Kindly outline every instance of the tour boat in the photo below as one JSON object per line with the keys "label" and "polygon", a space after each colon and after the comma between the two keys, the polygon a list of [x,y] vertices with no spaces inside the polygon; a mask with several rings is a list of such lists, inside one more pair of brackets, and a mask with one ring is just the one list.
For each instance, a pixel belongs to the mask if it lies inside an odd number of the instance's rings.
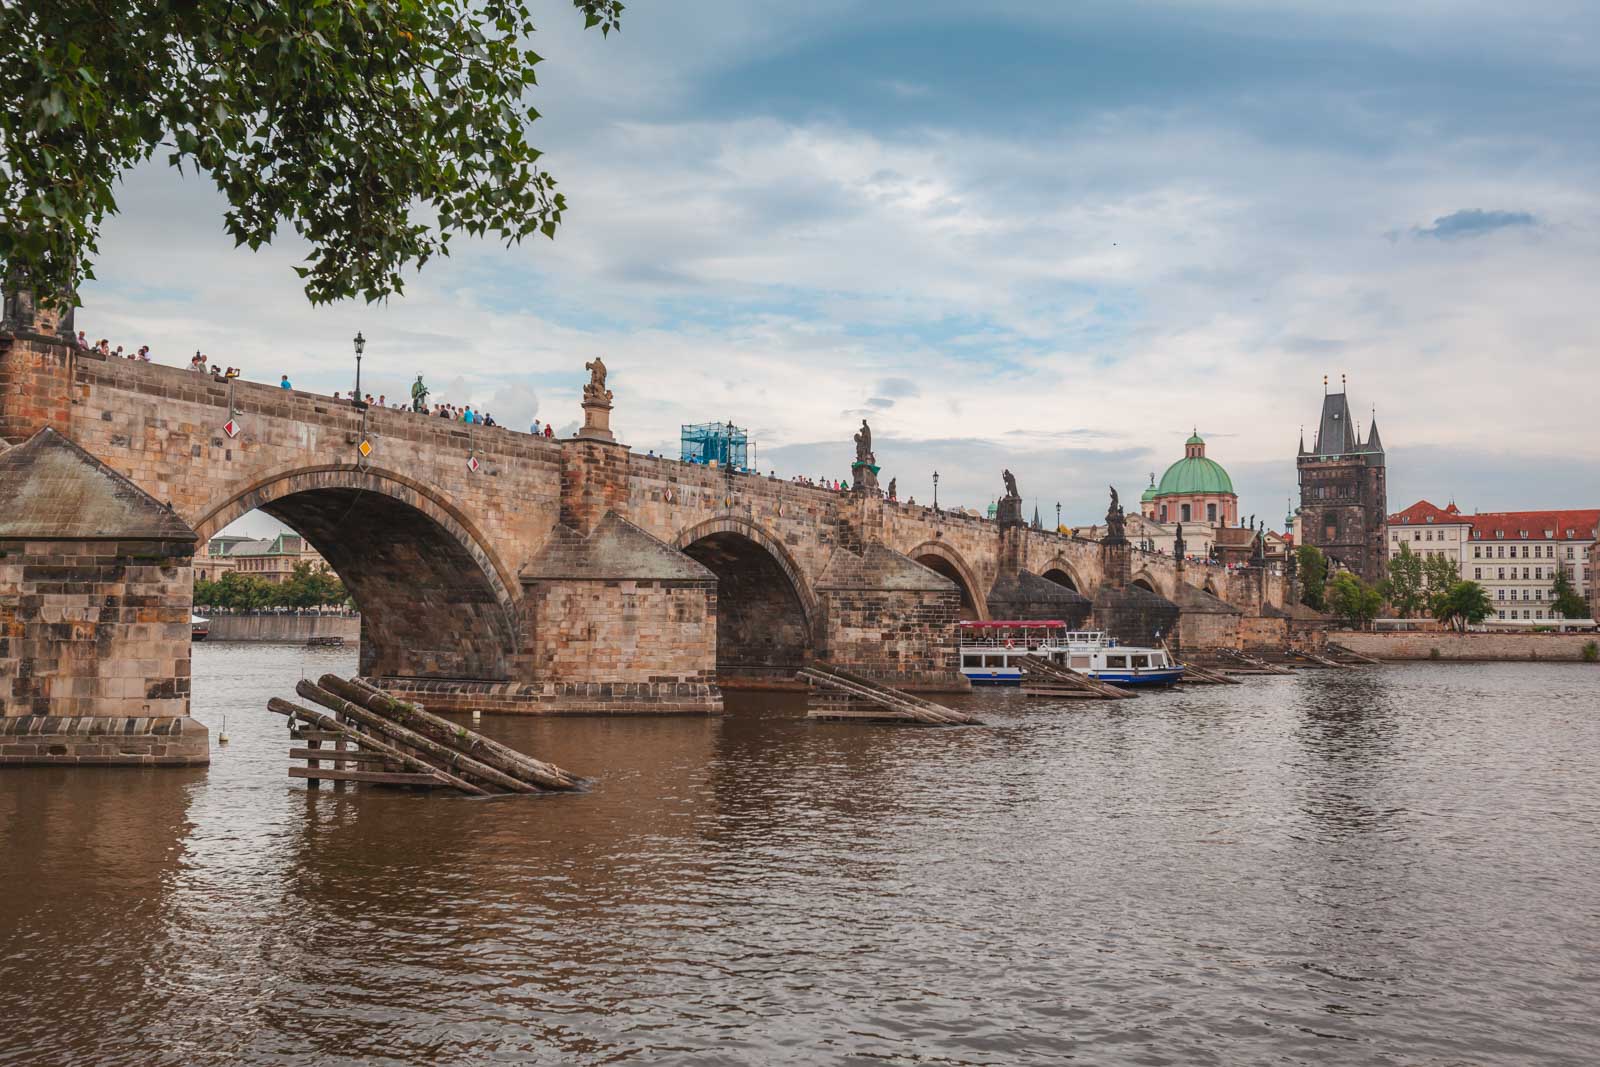
{"label": "tour boat", "polygon": [[1060,620],[1014,620],[1006,621],[960,621],[961,672],[974,685],[1020,685],[1023,674],[1021,662],[1027,656],[1037,656],[1090,677],[1121,686],[1167,686],[1181,681],[1185,670],[1165,649],[1121,645],[1102,631],[1073,631]]}
{"label": "tour boat", "polygon": [[198,641],[205,640],[209,633],[209,620],[192,614],[191,617],[191,634],[192,640]]}

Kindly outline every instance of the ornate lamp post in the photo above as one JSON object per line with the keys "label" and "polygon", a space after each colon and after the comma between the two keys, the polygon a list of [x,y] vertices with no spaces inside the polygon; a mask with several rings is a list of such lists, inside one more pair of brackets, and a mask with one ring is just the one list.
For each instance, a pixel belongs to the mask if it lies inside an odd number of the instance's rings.
{"label": "ornate lamp post", "polygon": [[1061,506],[1060,501],[1055,504],[1056,522],[1056,529],[1058,532],[1060,528]]}
{"label": "ornate lamp post", "polygon": [[938,472],[934,471],[932,476],[934,493],[934,500],[933,504],[935,512],[939,510],[938,497],[938,486],[940,477]]}
{"label": "ornate lamp post", "polygon": [[357,404],[364,404],[363,394],[361,390],[360,378],[361,362],[366,341],[359,331],[353,340],[353,344],[357,363],[355,393],[354,399]]}

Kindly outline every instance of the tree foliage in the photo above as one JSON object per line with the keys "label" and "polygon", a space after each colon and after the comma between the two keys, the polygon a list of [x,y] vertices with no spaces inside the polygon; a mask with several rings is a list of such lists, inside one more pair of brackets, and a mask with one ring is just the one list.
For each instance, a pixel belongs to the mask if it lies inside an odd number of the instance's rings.
{"label": "tree foliage", "polygon": [[1319,611],[1325,610],[1326,606],[1325,592],[1327,569],[1327,561],[1325,555],[1315,545],[1300,545],[1297,551],[1297,567],[1302,591],[1301,600],[1305,605]]}
{"label": "tree foliage", "polygon": [[[402,290],[402,270],[446,253],[452,233],[492,234],[510,244],[539,231],[552,238],[567,205],[524,135],[539,113],[525,102],[541,58],[525,43],[535,30],[526,0],[13,0],[0,4],[0,257],[15,281],[50,300],[88,278],[102,220],[117,209],[115,183],[127,170],[156,155],[209,176],[226,198],[225,228],[237,243],[259,248],[288,222],[312,247],[299,273],[314,304],[360,294],[372,301]],[[620,25],[620,0],[572,0],[588,25],[608,33]]]}
{"label": "tree foliage", "polygon": [[1390,604],[1397,617],[1408,618],[1417,614],[1425,604],[1423,557],[1411,551],[1407,544],[1402,543],[1399,552],[1388,561],[1385,590]]}
{"label": "tree foliage", "polygon": [[1442,596],[1446,595],[1461,579],[1459,564],[1444,554],[1425,556],[1423,563],[1423,592],[1426,603],[1429,607]]}
{"label": "tree foliage", "polygon": [[1378,615],[1383,608],[1384,596],[1380,591],[1364,582],[1349,572],[1340,572],[1328,583],[1327,592],[1328,609],[1345,621],[1351,627],[1357,629],[1366,628]]}
{"label": "tree foliage", "polygon": [[231,571],[216,580],[197,579],[194,584],[193,600],[197,607],[247,611],[275,608],[305,609],[329,606],[342,606],[349,602],[348,594],[339,579],[325,568],[313,568],[309,563],[302,562],[296,564],[290,577],[277,584],[257,576]]}
{"label": "tree foliage", "polygon": [[1461,580],[1454,583],[1443,595],[1436,599],[1432,605],[1434,616],[1438,621],[1459,631],[1464,631],[1468,625],[1474,625],[1493,615],[1494,608],[1486,590],[1477,583],[1469,580]]}
{"label": "tree foliage", "polygon": [[1580,619],[1589,617],[1589,606],[1576,589],[1570,576],[1566,569],[1558,564],[1554,569],[1554,574],[1551,597],[1554,602],[1553,611],[1563,619]]}

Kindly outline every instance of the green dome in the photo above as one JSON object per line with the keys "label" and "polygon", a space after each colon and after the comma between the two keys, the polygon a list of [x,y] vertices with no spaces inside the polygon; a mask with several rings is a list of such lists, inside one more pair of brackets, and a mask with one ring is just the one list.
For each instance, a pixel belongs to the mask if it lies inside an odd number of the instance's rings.
{"label": "green dome", "polygon": [[1190,438],[1185,441],[1186,445],[1203,445],[1205,441],[1195,432]]}
{"label": "green dome", "polygon": [[[1209,458],[1199,457],[1187,457],[1172,464],[1163,475],[1155,492],[1156,496],[1184,494],[1235,494],[1230,477],[1222,466]],[[1191,443],[1197,442],[1199,438],[1191,438]]]}
{"label": "green dome", "polygon": [[1141,496],[1141,503],[1148,502],[1154,499],[1157,495],[1157,490],[1153,473],[1152,472],[1150,485],[1144,490]]}

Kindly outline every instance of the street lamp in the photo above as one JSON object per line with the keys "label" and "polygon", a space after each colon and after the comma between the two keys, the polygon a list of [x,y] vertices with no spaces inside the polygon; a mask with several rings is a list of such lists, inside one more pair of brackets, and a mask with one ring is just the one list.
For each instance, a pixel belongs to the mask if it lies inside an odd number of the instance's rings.
{"label": "street lamp", "polygon": [[1060,523],[1061,515],[1061,503],[1057,502],[1055,505],[1056,521],[1056,529],[1059,533],[1061,522]]}
{"label": "street lamp", "polygon": [[933,471],[933,479],[934,499],[933,504],[935,512],[939,510],[938,497],[938,486],[940,477],[938,471]]}
{"label": "street lamp", "polygon": [[359,330],[353,341],[357,365],[354,401],[358,404],[363,404],[363,394],[361,390],[360,375],[361,362],[365,344],[365,340]]}

